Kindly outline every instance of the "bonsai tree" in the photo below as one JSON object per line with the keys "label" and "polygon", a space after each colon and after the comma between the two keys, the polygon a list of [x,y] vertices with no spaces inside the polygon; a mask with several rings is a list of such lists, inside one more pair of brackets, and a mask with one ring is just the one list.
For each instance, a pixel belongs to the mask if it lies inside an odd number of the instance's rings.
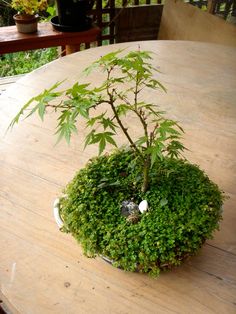
{"label": "bonsai tree", "polygon": [[[121,50],[107,54],[102,57],[84,71],[88,74],[98,68],[106,74],[106,78],[99,87],[90,88],[89,84],[82,84],[76,83],[69,89],[63,92],[56,92],[57,87],[62,83],[56,83],[52,88],[33,98],[26,104],[12,122],[11,127],[17,122],[26,109],[27,111],[31,104],[35,103],[28,116],[37,111],[42,120],[48,108],[52,108],[56,112],[60,111],[60,115],[58,119],[57,133],[60,140],[64,137],[69,144],[71,135],[77,131],[77,123],[79,117],[85,118],[90,131],[87,135],[85,141],[85,146],[97,143],[99,144],[99,155],[101,155],[106,147],[107,143],[117,147],[115,136],[119,129],[124,134],[131,148],[142,161],[143,169],[143,178],[142,191],[146,192],[149,182],[149,172],[152,165],[159,159],[163,159],[164,156],[177,157],[184,149],[183,144],[179,141],[183,130],[175,121],[165,118],[156,104],[152,103],[147,103],[143,100],[140,100],[140,96],[144,88],[159,90],[166,92],[165,87],[153,76],[153,72],[159,72],[147,61],[151,59],[150,53],[146,51],[137,51],[128,53],[125,57],[119,57]],[[130,133],[124,118],[130,111],[137,117],[143,132],[141,136],[133,139]],[[98,115],[91,115],[91,113],[101,105],[105,105],[103,113]],[[62,95],[66,96],[63,101],[59,101],[57,105],[51,102]]]}
{"label": "bonsai tree", "polygon": [[[218,228],[222,210],[223,194],[215,184],[196,166],[180,158],[185,146],[180,142],[183,131],[176,121],[166,118],[156,103],[146,102],[143,98],[143,90],[167,91],[157,78],[159,72],[151,63],[151,53],[147,51],[132,51],[124,55],[123,49],[104,55],[85,70],[86,75],[99,71],[103,71],[106,79],[98,86],[76,82],[73,86],[63,91],[57,91],[62,82],[58,82],[50,88],[29,100],[22,108],[10,124],[11,128],[27,110],[29,116],[37,112],[42,120],[50,108],[58,114],[57,134],[60,141],[64,137],[69,144],[72,134],[78,132],[77,126],[80,118],[85,119],[88,130],[84,146],[98,144],[98,157],[91,159],[85,168],[81,169],[65,190],[66,197],[60,198],[60,213],[64,222],[63,230],[71,233],[82,244],[85,254],[92,256],[99,254],[106,257],[116,266],[131,271],[147,272],[157,276],[161,271],[178,265],[186,258],[196,253],[206,239],[211,237],[214,230]],[[117,132],[122,132],[127,140],[129,148],[117,148],[113,153],[102,155],[108,143],[117,147],[116,136]],[[140,125],[140,135],[133,136],[126,118],[128,114],[136,117],[135,123]],[[141,201],[148,202],[148,212],[137,205]],[[97,114],[97,107],[104,109]]]}

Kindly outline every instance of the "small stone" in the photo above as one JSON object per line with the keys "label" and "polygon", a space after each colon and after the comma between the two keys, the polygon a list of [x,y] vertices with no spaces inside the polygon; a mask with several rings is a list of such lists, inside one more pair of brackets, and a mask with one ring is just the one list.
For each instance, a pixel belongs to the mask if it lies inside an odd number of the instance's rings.
{"label": "small stone", "polygon": [[141,201],[138,207],[140,212],[143,213],[146,211],[147,211],[148,207],[148,202],[146,200],[142,200],[144,201]]}
{"label": "small stone", "polygon": [[132,213],[126,218],[127,220],[128,221],[132,223],[133,223],[133,224],[138,222],[140,218],[139,212],[134,212]]}
{"label": "small stone", "polygon": [[133,201],[129,200],[126,200],[122,202],[121,207],[121,214],[126,217],[127,217],[133,213],[136,212],[138,212],[139,209],[137,203],[136,205]]}

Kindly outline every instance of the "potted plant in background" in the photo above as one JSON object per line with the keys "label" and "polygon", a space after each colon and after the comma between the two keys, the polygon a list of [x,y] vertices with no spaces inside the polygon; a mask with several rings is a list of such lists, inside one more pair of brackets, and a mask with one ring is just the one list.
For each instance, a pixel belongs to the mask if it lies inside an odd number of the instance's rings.
{"label": "potted plant in background", "polygon": [[53,17],[51,20],[52,24],[57,30],[64,31],[83,31],[89,29],[91,26],[92,19],[88,15],[89,10],[91,10],[94,4],[95,0],[56,0],[56,4],[58,16]]}
{"label": "potted plant in background", "polygon": [[38,15],[38,13],[46,10],[48,5],[46,0],[12,0],[11,6],[15,9],[18,13],[14,15],[14,19],[17,27],[18,32],[23,33],[32,33],[37,31]]}
{"label": "potted plant in background", "polygon": [[[155,102],[147,102],[142,95],[144,90],[154,90],[166,92],[165,88],[156,78],[158,71],[152,66],[150,53],[145,51],[128,52],[125,56],[123,51],[116,51],[102,57],[85,70],[86,75],[100,70],[104,72],[105,79],[99,86],[93,87],[87,84],[77,82],[65,91],[58,91],[59,83],[28,101],[12,121],[11,127],[18,122],[21,116],[28,110],[28,117],[37,111],[42,120],[50,108],[59,114],[57,132],[59,140],[64,137],[69,143],[72,133],[77,132],[78,118],[84,118],[89,129],[84,146],[98,144],[99,156],[91,159],[85,167],[79,171],[64,191],[65,195],[59,199],[55,207],[59,212],[58,222],[64,231],[72,233],[82,246],[87,256],[101,255],[108,259],[115,266],[128,270],[149,273],[155,276],[161,271],[179,265],[187,258],[196,253],[205,241],[212,236],[213,230],[218,229],[222,212],[223,194],[204,172],[181,157],[184,147],[181,141],[183,130],[175,121],[168,119]],[[132,135],[129,124],[130,118],[126,120],[127,115],[135,117],[140,126],[140,134]],[[117,148],[116,137],[117,132],[122,132],[130,144],[126,147]],[[107,143],[116,147],[112,153],[102,155]],[[100,106],[104,109],[98,113],[96,109]]]}

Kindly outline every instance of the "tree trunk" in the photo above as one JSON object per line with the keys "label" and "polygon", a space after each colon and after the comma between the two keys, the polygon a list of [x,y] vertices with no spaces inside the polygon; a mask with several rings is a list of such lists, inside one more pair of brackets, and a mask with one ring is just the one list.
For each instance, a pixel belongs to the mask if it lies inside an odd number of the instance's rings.
{"label": "tree trunk", "polygon": [[143,174],[143,178],[142,191],[144,194],[147,190],[149,186],[149,172],[151,163],[150,161],[150,157],[148,156],[145,161],[144,163]]}

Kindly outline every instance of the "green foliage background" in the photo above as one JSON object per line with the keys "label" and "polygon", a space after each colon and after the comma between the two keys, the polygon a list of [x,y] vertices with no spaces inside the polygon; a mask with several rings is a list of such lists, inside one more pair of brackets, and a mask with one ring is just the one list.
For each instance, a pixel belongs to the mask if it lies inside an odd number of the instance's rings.
{"label": "green foliage background", "polygon": [[[10,76],[28,73],[37,68],[57,58],[58,58],[58,51],[55,47],[53,48],[43,49],[21,52],[12,53],[8,54],[0,55],[0,77]],[[13,15],[17,12],[10,7],[11,0],[6,0],[2,1],[0,0],[0,27],[5,26],[14,25]],[[55,15],[55,11],[54,11],[52,6],[49,6],[48,11],[43,14],[44,15],[40,17],[45,20],[47,15],[50,20],[51,16]]]}
{"label": "green foliage background", "polygon": [[[71,233],[82,245],[85,254],[93,257],[98,254],[105,256],[113,261],[113,265],[129,271],[147,272],[155,276],[162,270],[169,269],[176,265],[180,265],[183,260],[197,252],[207,238],[211,238],[214,230],[218,228],[221,217],[223,194],[198,167],[183,160],[179,160],[166,158],[153,166],[150,173],[151,181],[149,190],[145,193],[140,192],[141,180],[141,164],[135,154],[129,150],[116,151],[112,154],[98,157],[91,160],[85,168],[79,171],[73,180],[67,187],[65,192],[69,197],[61,199],[61,214],[65,223],[64,230]],[[149,206],[148,212],[141,214],[139,222],[135,224],[130,223],[120,214],[121,201],[131,199],[137,203],[144,199],[148,200]]]}
{"label": "green foliage background", "polygon": [[0,76],[2,77],[15,75],[27,73],[57,58],[58,54],[57,48],[51,48],[47,49],[41,49],[33,51],[21,52],[14,53],[2,55],[0,58]]}

